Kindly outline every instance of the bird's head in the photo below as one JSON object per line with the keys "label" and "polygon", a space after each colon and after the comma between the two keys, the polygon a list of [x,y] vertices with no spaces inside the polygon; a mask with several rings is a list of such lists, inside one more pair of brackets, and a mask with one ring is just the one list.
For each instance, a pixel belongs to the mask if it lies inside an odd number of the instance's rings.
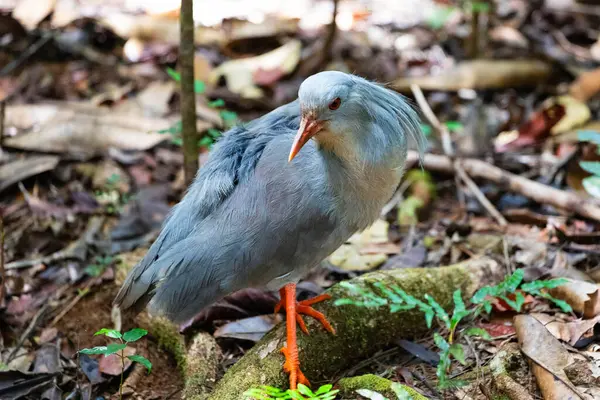
{"label": "bird's head", "polygon": [[420,132],[418,115],[407,102],[398,94],[381,86],[354,75],[336,71],[325,71],[307,78],[299,88],[299,100],[301,112],[300,126],[290,152],[289,158],[290,162],[313,136],[319,143],[336,151],[336,147],[342,148],[361,147],[360,151],[373,153],[371,148],[377,148],[377,152],[381,152],[383,147],[391,147],[395,144],[406,147],[406,135],[413,136],[421,153],[425,146],[425,140]]}

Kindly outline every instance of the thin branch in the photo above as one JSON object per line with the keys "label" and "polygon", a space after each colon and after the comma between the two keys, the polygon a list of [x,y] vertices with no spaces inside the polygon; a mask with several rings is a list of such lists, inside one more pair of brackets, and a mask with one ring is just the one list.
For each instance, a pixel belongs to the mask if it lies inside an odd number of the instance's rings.
{"label": "thin branch", "polygon": [[503,216],[487,198],[481,191],[477,185],[457,162],[455,162],[455,170],[458,176],[466,185],[469,189],[472,194],[476,197],[479,202],[496,220],[500,226],[504,226],[509,225],[507,221]]}
{"label": "thin branch", "polygon": [[[590,199],[585,198],[575,193],[564,191],[526,178],[509,172],[481,160],[467,158],[458,160],[454,160],[444,155],[426,154],[423,160],[423,167],[428,170],[437,172],[456,173],[456,166],[463,169],[469,176],[493,182],[506,189],[524,196],[541,204],[547,204],[566,211],[578,214],[589,219],[600,222],[600,206]],[[407,160],[407,165],[415,165],[419,160],[418,152],[410,151]]]}
{"label": "thin branch", "polygon": [[198,135],[196,125],[196,108],[194,84],[194,55],[195,51],[194,34],[193,7],[193,0],[181,0],[180,23],[180,51],[179,55],[181,78],[181,103],[182,131],[184,162],[184,170],[185,182],[189,185],[193,180],[199,166],[198,159]]}
{"label": "thin branch", "polygon": [[412,84],[410,87],[415,98],[425,117],[438,133],[439,133],[444,153],[448,156],[453,157],[454,153],[449,131],[445,125],[441,124],[439,120],[430,107],[422,91],[418,85]]}

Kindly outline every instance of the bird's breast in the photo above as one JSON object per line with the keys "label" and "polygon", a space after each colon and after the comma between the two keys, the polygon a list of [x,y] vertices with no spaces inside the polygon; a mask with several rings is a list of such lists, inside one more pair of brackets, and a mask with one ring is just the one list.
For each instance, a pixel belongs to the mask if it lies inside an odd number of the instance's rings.
{"label": "bird's breast", "polygon": [[338,177],[337,188],[341,217],[351,229],[363,230],[373,223],[379,216],[382,208],[389,201],[398,185],[403,173],[402,162],[401,166],[391,165],[347,165],[344,172]]}

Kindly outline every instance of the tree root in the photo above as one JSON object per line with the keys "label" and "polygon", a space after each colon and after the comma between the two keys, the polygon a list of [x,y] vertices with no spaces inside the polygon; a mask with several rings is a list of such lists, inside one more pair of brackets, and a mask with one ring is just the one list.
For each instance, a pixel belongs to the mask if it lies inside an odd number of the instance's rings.
{"label": "tree root", "polygon": [[[339,333],[332,335],[325,331],[312,319],[306,319],[310,335],[299,334],[298,339],[300,352],[299,357],[304,373],[315,382],[329,379],[358,360],[366,358],[400,337],[415,337],[428,331],[422,312],[414,310],[390,313],[389,307],[370,308],[347,305],[334,306],[335,299],[354,297],[347,289],[337,284],[327,292],[332,295],[332,300],[318,304],[314,307],[325,314]],[[465,297],[469,297],[481,286],[498,282],[503,278],[504,270],[497,262],[488,258],[477,258],[449,267],[404,269],[373,272],[351,280],[352,285],[364,288],[371,287],[375,282],[387,285],[397,285],[411,295],[422,299],[427,292],[446,309],[452,308],[452,293],[459,288]],[[217,384],[215,390],[209,398],[213,400],[226,400],[243,399],[243,393],[250,388],[265,385],[283,388],[288,386],[288,379],[282,368],[284,358],[280,351],[285,341],[285,326],[281,325],[271,331],[231,368]]]}

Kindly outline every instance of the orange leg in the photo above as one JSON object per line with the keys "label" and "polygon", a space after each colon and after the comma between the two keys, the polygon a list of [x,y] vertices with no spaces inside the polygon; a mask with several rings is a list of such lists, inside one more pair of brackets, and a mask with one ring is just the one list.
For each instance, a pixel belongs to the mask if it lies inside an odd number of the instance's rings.
{"label": "orange leg", "polygon": [[284,370],[290,374],[290,389],[297,389],[297,383],[301,383],[307,385],[311,385],[299,368],[298,351],[296,336],[296,324],[298,324],[303,332],[309,334],[301,314],[309,315],[316,319],[330,332],[335,334],[335,330],[327,320],[325,315],[315,310],[310,305],[329,299],[331,296],[326,294],[307,300],[299,302],[296,301],[296,284],[286,284],[280,291],[281,299],[275,308],[275,314],[284,306],[286,314],[287,346],[281,349],[285,357]]}

